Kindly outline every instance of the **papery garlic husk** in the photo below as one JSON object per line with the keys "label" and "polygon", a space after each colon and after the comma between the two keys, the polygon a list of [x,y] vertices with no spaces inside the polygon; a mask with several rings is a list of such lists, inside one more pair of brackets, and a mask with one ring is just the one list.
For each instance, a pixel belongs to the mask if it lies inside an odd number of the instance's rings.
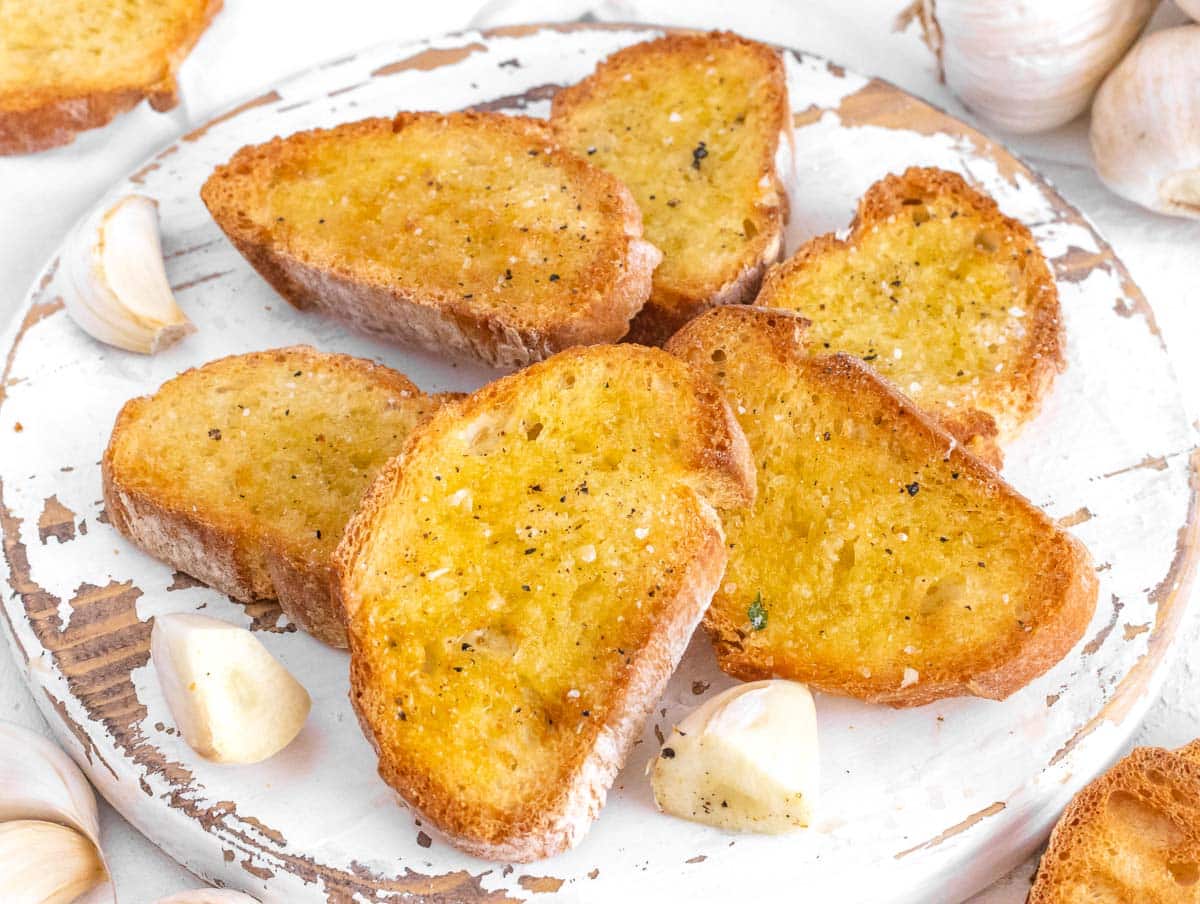
{"label": "papery garlic husk", "polygon": [[[115,901],[115,894],[104,869],[99,840],[99,823],[95,797],[86,779],[66,753],[41,735],[6,721],[0,721],[0,827],[27,822],[54,824],[77,836],[78,842],[54,841],[63,851],[80,853],[78,864],[69,864],[72,874],[93,877],[90,886],[96,894],[89,901]],[[21,857],[12,860],[0,859],[0,892],[4,887],[2,882],[11,870],[22,869]],[[93,863],[100,863],[100,874],[95,874]],[[14,900],[0,893],[0,902]]]}
{"label": "papery garlic husk", "polygon": [[1182,11],[1195,21],[1200,22],[1200,0],[1176,0],[1177,5],[1182,9]]}
{"label": "papery garlic husk", "polygon": [[184,891],[160,899],[154,904],[260,904],[256,899],[242,892],[226,889],[216,889],[209,888]]}
{"label": "papery garlic husk", "polygon": [[286,747],[302,729],[311,708],[311,699],[303,687],[248,629],[195,613],[172,613],[156,617],[151,635],[151,658],[169,708],[186,743],[200,755],[215,762],[247,764],[263,761]]}
{"label": "papery garlic husk", "polygon": [[167,279],[162,254],[157,202],[143,195],[128,195],[85,218],[68,236],[61,260],[65,306],[70,316],[84,330],[98,340],[130,351],[153,354],[196,329],[179,307]]}
{"label": "papery garlic husk", "polygon": [[17,820],[0,823],[0,900],[8,904],[69,904],[107,879],[106,870],[96,848],[88,838],[73,828],[50,822],[35,820]]}
{"label": "papery garlic husk", "polygon": [[1159,0],[1049,0],[1045,2],[1002,0],[917,0],[898,21],[901,25],[918,18],[926,41],[938,57],[943,80],[959,99],[977,115],[1006,130],[1021,133],[1042,131],[1066,123],[1084,111],[1101,80],[1136,39],[1156,7]]}
{"label": "papery garlic husk", "polygon": [[1152,210],[1181,217],[1200,218],[1200,24],[1158,31],[1144,38],[1105,80],[1093,104],[1090,140],[1094,162],[1099,176],[1113,192]]}

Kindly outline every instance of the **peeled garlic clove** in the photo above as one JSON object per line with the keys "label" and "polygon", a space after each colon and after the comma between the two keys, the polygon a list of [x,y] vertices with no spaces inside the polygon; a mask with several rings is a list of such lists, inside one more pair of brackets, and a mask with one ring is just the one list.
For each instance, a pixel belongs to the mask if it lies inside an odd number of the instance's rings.
{"label": "peeled garlic clove", "polygon": [[1037,3],[1014,3],[1009,0],[917,0],[899,20],[900,25],[914,18],[920,22],[925,40],[938,58],[944,83],[975,113],[1006,130],[1023,133],[1036,132],[1066,123],[1085,110],[1098,84],[1135,40],[1157,5],[1158,0],[1059,0]]}
{"label": "peeled garlic clove", "polygon": [[67,311],[79,326],[99,341],[132,351],[152,354],[194,331],[195,327],[178,306],[167,279],[162,254],[156,201],[142,195],[129,195],[84,219],[68,237],[60,264],[65,284],[63,295]]}
{"label": "peeled garlic clove", "polygon": [[0,823],[0,900],[8,904],[69,904],[86,892],[106,880],[107,874],[96,848],[91,841],[77,830],[56,823],[34,820],[17,820]]}
{"label": "peeled garlic clove", "polygon": [[185,741],[200,755],[217,762],[250,764],[264,760],[286,747],[302,729],[312,704],[307,692],[250,631],[219,620],[192,613],[176,613],[156,617],[151,636],[151,655],[165,698]]}
{"label": "peeled garlic clove", "polygon": [[653,766],[652,787],[659,809],[683,818],[730,830],[778,833],[809,825],[819,794],[819,769],[816,716],[812,696],[803,684],[777,679],[744,684],[728,689],[695,709],[672,731]]}
{"label": "peeled garlic clove", "polygon": [[1113,192],[1154,211],[1183,217],[1200,218],[1200,24],[1154,32],[1141,41],[1105,80],[1093,104],[1090,138],[1094,162],[1099,176]]}
{"label": "peeled garlic clove", "polygon": [[185,891],[159,899],[155,904],[260,904],[257,900],[244,893],[226,889],[213,889],[209,888]]}

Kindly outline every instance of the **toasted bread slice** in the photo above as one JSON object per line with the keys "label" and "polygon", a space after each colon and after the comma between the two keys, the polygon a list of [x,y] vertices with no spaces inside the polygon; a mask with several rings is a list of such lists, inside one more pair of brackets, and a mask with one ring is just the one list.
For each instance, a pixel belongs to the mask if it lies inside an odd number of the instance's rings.
{"label": "toasted bread slice", "polygon": [[642,239],[641,216],[628,190],[609,174],[556,146],[544,121],[479,113],[404,113],[391,120],[378,118],[294,135],[241,150],[206,181],[201,194],[213,217],[251,264],[293,305],[321,309],[362,331],[502,367],[522,366],[573,345],[617,341],[648,296],[658,251]]}
{"label": "toasted bread slice", "polygon": [[71,142],[79,131],[102,126],[147,97],[155,110],[168,110],[177,104],[176,73],[183,60],[221,7],[221,0],[123,0],[101,3],[84,0],[42,0],[32,3],[21,0],[0,0],[0,154],[29,153]]}
{"label": "toasted bread slice", "polygon": [[790,312],[725,307],[697,318],[671,340],[667,349],[708,372],[720,383],[746,434],[758,468],[758,500],[753,509],[724,514],[730,559],[725,579],[705,619],[723,670],[743,680],[786,677],[835,693],[898,706],[920,705],[950,695],[970,694],[1002,699],[1056,663],[1080,637],[1093,613],[1098,585],[1085,548],[998,477],[994,470],[958,447],[953,437],[857,359],[847,355],[807,357],[798,338],[805,322]]}
{"label": "toasted bread slice", "polygon": [[351,648],[351,697],[365,732],[378,751],[380,775],[456,846],[481,857],[521,861],[550,856],[578,842],[603,804],[606,792],[702,616],[725,566],[723,534],[714,506],[735,508],[753,497],[753,469],[743,435],[716,387],[664,351],[627,344],[571,350],[484,388],[436,414],[374,483],[335,555]]}
{"label": "toasted bread slice", "polygon": [[1029,904],[1193,904],[1200,901],[1200,762],[1186,755],[1188,747],[1174,753],[1161,748],[1137,748],[1105,774],[1084,788],[1070,803],[1053,831],[1028,899]]}
{"label": "toasted bread slice", "polygon": [[902,176],[890,175],[871,187],[861,200],[847,240],[829,234],[811,240],[766,277],[756,305],[796,310],[813,322],[807,337],[813,349],[849,353],[867,362],[945,424],[971,450],[995,458],[992,444],[1006,442],[1034,412],[1064,363],[1064,341],[1057,291],[1046,261],[1025,225],[1001,214],[993,200],[971,187],[957,174],[930,168],[909,168]]}
{"label": "toasted bread slice", "polygon": [[627,47],[603,61],[592,76],[555,94],[551,120],[563,143],[619,176],[630,188],[643,212],[647,239],[663,251],[664,260],[655,272],[651,297],[631,328],[630,339],[658,345],[689,319],[709,306],[750,301],[758,290],[765,268],[779,258],[788,200],[775,166],[781,134],[791,135],[791,122],[783,63],[775,49],[725,31],[706,34],[677,34]]}
{"label": "toasted bread slice", "polygon": [[105,506],[113,527],[154,556],[241,601],[276,600],[295,624],[327,643],[345,647],[345,629],[331,590],[331,555],[363,491],[387,459],[399,451],[412,429],[443,403],[445,397],[424,395],[402,374],[368,361],[300,346],[227,357],[186,372],[164,384],[154,395],[132,399],[120,410],[102,465]]}

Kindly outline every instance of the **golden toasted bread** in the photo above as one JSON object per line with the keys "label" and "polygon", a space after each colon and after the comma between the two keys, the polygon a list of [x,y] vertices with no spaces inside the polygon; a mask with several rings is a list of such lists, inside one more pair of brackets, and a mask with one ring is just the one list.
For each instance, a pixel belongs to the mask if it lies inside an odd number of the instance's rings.
{"label": "golden toasted bread", "polygon": [[891,175],[872,186],[861,200],[847,240],[829,234],[809,241],[792,258],[769,272],[755,305],[795,310],[813,322],[807,337],[814,351],[846,352],[863,360],[906,393],[975,452],[999,462],[995,443],[1007,441],[1034,412],[1064,363],[1064,342],[1057,291],[1046,261],[1025,225],[1003,215],[992,199],[971,187],[957,174],[929,168],[910,168],[901,176]]}
{"label": "golden toasted bread", "polygon": [[781,134],[790,136],[791,122],[783,63],[775,49],[724,31],[707,34],[677,34],[627,47],[604,60],[590,78],[556,93],[550,119],[563,143],[619,176],[630,188],[642,210],[647,239],[663,251],[664,260],[654,274],[652,295],[630,330],[630,339],[658,345],[689,319],[709,306],[750,301],[757,291],[766,267],[779,258],[788,200],[775,166]]}
{"label": "golden toasted bread", "polygon": [[346,531],[335,558],[351,648],[351,698],[365,732],[378,752],[380,775],[453,844],[480,857],[524,861],[549,856],[576,844],[603,805],[606,792],[676,665],[719,582],[725,563],[723,535],[714,507],[736,508],[753,497],[753,468],[743,436],[716,386],[663,351],[627,344],[574,349],[485,387],[464,401],[446,406],[414,435],[404,453],[382,471]]}
{"label": "golden toasted bread", "polygon": [[502,367],[522,366],[570,346],[617,341],[648,296],[658,251],[642,239],[641,216],[628,190],[609,174],[556,146],[546,123],[526,118],[477,113],[404,113],[391,120],[379,118],[294,135],[241,150],[206,181],[201,194],[213,217],[251,264],[292,304],[329,313],[365,332]]}
{"label": "golden toasted bread", "polygon": [[276,600],[295,624],[327,643],[345,647],[345,629],[331,590],[330,557],[363,491],[387,459],[399,451],[411,431],[445,400],[424,395],[403,374],[365,360],[320,352],[304,346],[227,357],[186,372],[164,384],[154,395],[132,399],[120,410],[102,465],[105,506],[113,527],[151,554],[241,601]]}
{"label": "golden toasted bread", "polygon": [[1196,742],[1174,753],[1161,748],[1137,748],[1076,795],[1064,812],[1052,834],[1028,899],[1028,904],[1195,904],[1200,901],[1200,763],[1195,759]]}
{"label": "golden toasted bread", "polygon": [[666,348],[714,377],[737,412],[758,467],[758,499],[753,509],[723,513],[731,561],[705,620],[723,670],[745,681],[779,676],[805,682],[825,691],[898,706],[913,706],[956,694],[1004,698],[1055,664],[1080,637],[1093,612],[1098,586],[1085,548],[998,477],[994,470],[958,447],[953,437],[856,358],[844,354],[808,357],[800,339],[806,321],[790,312],[741,307],[719,309],[696,318],[669,342]]}
{"label": "golden toasted bread", "polygon": [[177,104],[176,71],[221,6],[221,0],[125,0],[104,3],[85,0],[0,0],[0,154],[29,153],[71,142],[79,131],[102,126],[147,97],[155,110],[168,110]]}

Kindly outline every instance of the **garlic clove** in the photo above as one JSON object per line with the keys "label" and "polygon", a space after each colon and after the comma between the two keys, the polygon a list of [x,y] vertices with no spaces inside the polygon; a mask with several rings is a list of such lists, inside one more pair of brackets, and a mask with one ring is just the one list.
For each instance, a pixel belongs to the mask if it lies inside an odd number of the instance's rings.
{"label": "garlic clove", "polygon": [[168,282],[162,256],[157,204],[153,199],[139,195],[129,195],[85,218],[71,233],[66,242],[61,265],[65,286],[63,296],[68,313],[80,327],[98,340],[131,351],[152,354],[194,331],[195,327],[178,306]]}
{"label": "garlic clove", "polygon": [[256,899],[244,893],[232,890],[208,888],[185,891],[159,899],[155,904],[260,904]]}
{"label": "garlic clove", "polygon": [[[79,871],[91,870],[92,860],[100,862],[101,877],[90,884],[95,894],[87,899],[94,904],[116,901],[113,886],[106,878],[99,841],[99,823],[95,798],[91,787],[76,765],[63,750],[41,735],[9,722],[0,721],[0,828],[19,823],[55,824],[79,838],[89,853]],[[10,901],[3,892],[4,882],[13,861],[4,861],[0,866],[0,901]]]}
{"label": "garlic clove", "polygon": [[1156,7],[1158,0],[1059,0],[1043,3],[1013,3],[1009,0],[916,0],[897,22],[901,26],[914,19],[920,23],[926,44],[937,55],[943,80],[966,106],[983,118],[1009,131],[1023,133],[1042,131],[1066,123],[1085,110],[1098,84],[1136,39]]}
{"label": "garlic clove", "polygon": [[1200,24],[1157,31],[1143,39],[1103,82],[1093,105],[1090,137],[1093,159],[1099,176],[1114,193],[1157,212],[1189,218],[1200,218]]}
{"label": "garlic clove", "polygon": [[97,849],[91,840],[73,828],[50,822],[35,820],[16,820],[0,823],[0,900],[8,904],[69,904],[88,891],[106,881],[107,874]]}
{"label": "garlic clove", "polygon": [[652,786],[657,806],[667,813],[729,830],[780,833],[809,825],[819,793],[819,769],[816,716],[812,696],[803,684],[778,679],[741,684],[722,692],[688,714],[667,739],[653,767]]}
{"label": "garlic clove", "polygon": [[307,692],[249,630],[191,612],[156,616],[151,636],[151,655],[165,698],[186,743],[202,756],[217,762],[246,764],[260,762],[283,749],[297,736],[306,720],[312,703]]}

